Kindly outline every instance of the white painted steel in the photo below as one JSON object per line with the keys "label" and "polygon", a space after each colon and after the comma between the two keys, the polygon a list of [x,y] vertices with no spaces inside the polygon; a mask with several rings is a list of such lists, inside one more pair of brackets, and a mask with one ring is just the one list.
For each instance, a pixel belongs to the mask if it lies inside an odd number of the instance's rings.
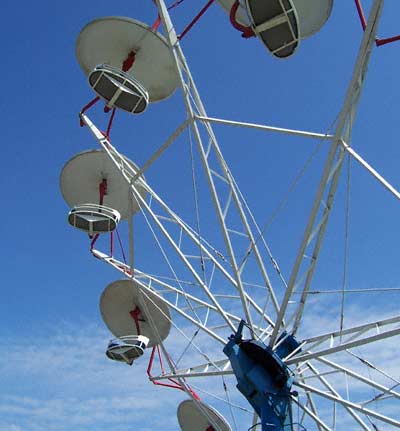
{"label": "white painted steel", "polygon": [[336,353],[347,350],[351,348],[357,347],[368,344],[372,343],[396,336],[400,335],[400,327],[392,330],[386,331],[379,334],[366,337],[358,339],[358,340],[343,342],[334,347],[326,348],[316,352],[312,352],[298,355],[286,361],[286,364],[290,365],[291,364],[302,362],[315,358],[324,357],[334,353]]}
{"label": "white painted steel", "polygon": [[110,340],[106,352],[106,356],[113,360],[124,362],[132,366],[133,361],[142,356],[146,347],[148,346],[149,340],[148,338],[142,335],[130,335]]}
{"label": "white painted steel", "polygon": [[[298,328],[303,316],[303,305],[308,294],[315,264],[317,260],[332,201],[346,148],[341,141],[348,136],[350,119],[354,114],[365,72],[375,28],[371,20],[378,19],[382,2],[375,0],[367,30],[335,134],[331,135],[293,130],[218,119],[207,117],[179,44],[163,0],[157,0],[162,20],[167,30],[168,40],[185,98],[188,118],[154,154],[140,170],[134,171],[117,151],[86,116],[82,117],[128,185],[137,180],[130,190],[144,217],[154,223],[193,277],[195,286],[207,295],[207,299],[186,293],[177,277],[168,283],[155,276],[151,276],[118,261],[114,258],[92,249],[93,254],[134,280],[145,296],[150,294],[210,337],[223,344],[227,341],[216,332],[226,327],[228,333],[236,327],[239,317],[225,310],[220,301],[240,298],[243,314],[250,320],[256,313],[267,324],[264,329],[250,321],[254,335],[272,333],[271,344],[276,348],[276,338],[286,322],[294,322],[294,330]],[[298,277],[298,269],[289,285],[287,303],[283,301],[277,319],[267,316],[250,295],[250,284],[242,280],[241,271],[233,245],[232,235],[245,235],[254,251],[259,269],[264,281],[266,294],[274,297],[274,289],[267,293],[269,281],[261,254],[257,254],[255,237],[249,223],[244,200],[223,157],[211,127],[211,123],[253,128],[273,132],[333,141],[330,154],[310,218],[310,223],[305,232],[303,253],[310,246],[314,246],[311,262],[302,276]],[[149,185],[141,182],[142,174],[171,144],[174,139],[190,122],[224,237],[230,268],[217,256],[219,252],[178,216]],[[385,421],[399,428],[399,422],[371,410],[365,409],[358,403],[342,399],[328,378],[339,373],[345,377],[349,376],[390,396],[399,397],[396,392],[385,386],[374,382],[347,368],[327,360],[325,356],[334,353],[343,352],[348,348],[370,343],[400,334],[400,328],[387,330],[379,334],[365,335],[381,322],[374,322],[370,324],[306,339],[301,345],[303,351],[293,353],[287,362],[295,372],[296,384],[301,385],[307,400],[305,405],[293,396],[293,402],[298,404],[304,415],[312,418],[319,430],[331,430],[317,409],[312,395],[323,396],[304,382],[307,378],[306,371],[313,370],[314,376],[328,392],[326,398],[333,403],[341,404],[357,426],[365,430],[369,429],[365,419],[372,411],[377,419]],[[177,369],[171,360],[167,359],[169,370],[152,380],[164,380],[171,377],[175,378],[184,385],[184,390],[193,397],[184,380],[188,378],[214,376],[225,376],[232,373],[228,360],[210,362],[188,368]],[[223,275],[228,283],[237,290],[238,295],[215,293],[190,262],[200,258],[212,263],[213,267]],[[303,281],[301,304],[296,313],[286,320],[286,308],[293,295]],[[241,220],[241,226],[234,228],[228,225],[226,214],[234,207]],[[199,254],[185,252],[181,246],[182,235],[191,240],[199,248]],[[229,199],[223,203],[217,191],[218,180],[224,184],[229,192]],[[175,302],[168,300],[159,292],[153,292],[154,287],[176,294]],[[151,195],[152,201],[151,205],[139,194],[139,184]],[[224,320],[220,324],[208,324],[208,318],[213,312]],[[207,309],[206,324],[196,316],[196,310]],[[180,240],[175,240],[171,233],[170,225],[180,228]],[[312,364],[319,361],[330,369],[319,372]],[[199,126],[204,126],[209,141],[204,145]],[[316,215],[323,205],[324,195],[328,195],[322,216],[318,221]],[[217,158],[218,164],[210,164],[210,154]],[[160,338],[161,351],[166,354],[166,349]],[[201,404],[192,398],[193,407]],[[299,265],[304,263],[302,254]],[[202,411],[206,418],[210,413]],[[182,298],[186,304],[179,303]],[[313,350],[322,345],[318,351]]]}
{"label": "white painted steel", "polygon": [[[130,188],[121,174],[118,169],[109,158],[105,151],[97,150],[89,150],[77,154],[66,163],[62,170],[60,178],[60,188],[63,196],[69,207],[73,207],[82,204],[99,202],[99,186],[103,179],[107,179],[107,192],[104,197],[103,204],[118,211],[121,215],[121,219],[125,219],[140,210],[136,202],[132,202],[132,207],[129,201],[128,194]],[[124,157],[124,161],[135,173],[139,169],[132,161]],[[143,186],[138,184],[137,186],[140,194],[145,198],[146,192]]]}
{"label": "white painted steel", "polygon": [[333,7],[333,0],[292,0],[297,12],[299,21],[300,33],[300,38],[306,38],[314,34],[320,30],[329,18]]}
{"label": "white painted steel", "polygon": [[313,419],[319,428],[324,430],[325,431],[334,431],[331,427],[327,426],[320,418],[320,417],[309,408],[298,401],[296,397],[292,397],[292,401],[302,409],[309,416]]}
{"label": "white painted steel", "polygon": [[[298,274],[309,244],[309,240],[316,223],[318,226],[317,217],[326,190],[330,184],[327,201],[323,215],[324,222],[320,227],[312,256],[309,265],[301,299],[294,326],[294,334],[298,328],[301,319],[315,267],[318,257],[330,211],[335,194],[341,169],[334,167],[339,145],[346,126],[355,113],[369,60],[371,51],[375,41],[375,37],[383,4],[383,0],[375,0],[370,14],[352,77],[341,112],[339,116],[337,126],[322,178],[317,192],[311,212],[289,281],[287,290],[281,306],[274,330],[270,338],[269,345],[273,346],[276,340],[290,300],[297,282]],[[342,165],[343,151],[339,153],[340,161],[340,166]],[[330,178],[333,167],[334,175]]]}
{"label": "white painted steel", "polygon": [[307,345],[314,347],[317,343],[322,342],[327,340],[341,338],[347,335],[354,335],[358,336],[366,331],[375,330],[379,333],[379,328],[386,326],[400,323],[400,315],[389,318],[360,325],[344,329],[340,331],[335,331],[312,337],[306,339]]}
{"label": "white painted steel", "polygon": [[300,136],[308,138],[317,139],[332,139],[334,135],[313,132],[303,131],[300,130],[283,128],[271,126],[245,122],[229,120],[225,119],[208,117],[200,116],[196,115],[195,118],[200,121],[209,123],[222,124],[241,127],[248,128],[253,128],[255,129],[273,132],[291,135],[296,136]]}
{"label": "white painted steel", "polygon": [[[383,7],[383,0],[375,0],[370,13],[355,66],[350,84],[348,88],[342,109],[339,115],[335,136],[330,154],[337,152],[337,163],[326,177],[327,196],[322,217],[323,221],[317,236],[311,258],[311,264],[308,271],[298,309],[293,327],[293,332],[295,335],[299,327],[313,276],[316,264],[324,237],[326,228],[333,202],[337,189],[344,157],[344,152],[338,148],[342,139],[348,141],[351,131],[352,123],[356,115],[359,102],[369,63],[372,50],[375,45],[375,41],[378,28]],[[322,202],[325,175],[324,174],[315,202],[315,215],[311,214],[308,226],[312,226],[318,211],[318,201]],[[330,155],[325,170],[327,174],[334,159],[330,160]],[[330,187],[327,187],[330,180]],[[322,191],[320,200],[320,191]],[[329,177],[333,173],[332,178]],[[301,248],[298,256],[300,256]]]}
{"label": "white painted steel", "polygon": [[76,55],[79,63],[84,73],[88,76],[97,65],[106,64],[121,69],[124,62],[132,50],[136,53],[134,63],[128,73],[134,76],[148,92],[150,103],[166,98],[174,92],[178,85],[178,79],[175,69],[174,61],[165,38],[159,33],[152,31],[150,26],[133,19],[124,17],[103,17],[95,20],[86,25],[79,34],[76,44]]}
{"label": "white painted steel", "polygon": [[95,67],[88,77],[89,84],[96,93],[105,101],[108,108],[117,108],[122,109],[130,113],[137,114],[142,113],[147,107],[149,100],[149,96],[147,90],[143,87],[139,81],[132,76],[114,67],[104,64]]}
{"label": "white painted steel", "polygon": [[[246,10],[242,4],[240,4],[237,11],[236,16],[236,21],[242,25],[245,26],[249,26],[250,24],[249,19],[247,15]],[[225,10],[229,17],[231,9],[235,2],[235,0],[218,0],[217,3]]]}
{"label": "white painted steel", "polygon": [[346,400],[341,397],[332,394],[318,389],[314,387],[295,381],[294,385],[305,390],[305,391],[313,393],[329,400],[337,403],[345,407],[348,407],[352,409],[360,412],[366,415],[377,419],[383,422],[387,423],[396,427],[396,428],[400,428],[400,422],[393,419],[387,416],[378,413],[370,409],[365,408],[359,404]]}
{"label": "white painted steel", "polygon": [[336,363],[328,359],[323,357],[317,358],[317,362],[318,361],[325,365],[328,365],[336,370],[354,378],[361,382],[366,384],[380,391],[396,398],[400,400],[400,393],[395,391],[364,376],[354,371],[349,368]]}
{"label": "white painted steel", "polygon": [[[197,320],[183,311],[180,307],[164,298],[156,291],[152,291],[149,287],[138,278],[137,277],[134,281],[139,285],[144,292],[156,295],[159,300],[175,311],[190,322],[219,342],[223,345],[227,344],[226,343],[225,339],[220,336],[214,332]],[[92,250],[93,255],[99,259],[109,264],[126,276],[132,277],[129,267],[126,264],[125,266],[119,262],[115,259],[111,258],[96,250]],[[232,314],[231,316],[232,320],[234,317]],[[161,313],[162,311],[160,308],[159,310]],[[194,298],[190,298],[194,300]]]}
{"label": "white painted steel", "polygon": [[[300,42],[299,24],[299,20],[296,8],[294,6],[294,0],[270,0],[268,3],[261,0],[245,0],[246,9],[250,20],[251,26],[255,34],[270,52],[275,56],[279,58],[285,58],[293,55],[296,51]],[[282,29],[287,26],[286,30]]]}
{"label": "white painted steel", "polygon": [[233,373],[230,363],[229,359],[222,359],[200,365],[195,365],[188,368],[181,369],[177,369],[172,373],[163,373],[159,375],[152,378],[152,380],[167,380],[170,378],[175,378],[179,377],[184,378],[204,377],[211,376],[215,376],[232,375]]}
{"label": "white painted steel", "polygon": [[[218,309],[213,305],[199,298],[173,286],[161,280],[156,277],[142,272],[136,267],[134,271],[135,275],[135,281],[144,287],[143,280],[150,285],[166,289],[166,291],[171,292],[187,300],[192,301],[202,307],[207,308],[210,312],[214,312],[218,313]],[[98,259],[113,266],[116,270],[120,271],[123,275],[131,277],[133,273],[128,265],[95,249],[90,250],[94,256]],[[158,293],[158,298],[171,308],[171,307],[185,318],[189,318],[187,314],[180,312],[186,311],[181,307],[179,308],[173,305],[159,294],[162,293],[158,290],[153,293]],[[227,312],[227,316],[233,321],[239,324],[241,320],[241,317],[235,315]],[[210,335],[211,335],[220,341],[225,345],[225,341],[210,331]],[[261,332],[262,328],[256,326],[255,329]],[[200,325],[199,328],[205,330],[203,325]]]}
{"label": "white painted steel", "polygon": [[[208,161],[208,157],[204,147],[199,129],[196,122],[192,122],[192,128],[197,144],[202,163],[213,199],[221,230],[229,256],[235,279],[237,288],[239,292],[245,317],[252,333],[253,331],[253,319],[250,312],[246,298],[247,294],[242,283],[240,272],[227,227],[224,218],[220,198],[217,193],[214,181]],[[166,7],[162,0],[157,2],[163,23],[167,33],[169,42],[174,55],[176,67],[180,77],[181,85],[185,99],[186,108],[189,118],[195,120],[196,115],[191,102],[193,98],[198,113],[203,117],[207,117],[206,111],[200,97],[183,53],[178,42],[177,37]],[[229,185],[229,190],[232,194],[236,209],[243,224],[245,230],[249,237],[250,242],[254,244],[254,252],[257,258],[257,262],[267,286],[269,285],[268,275],[263,262],[254,241],[253,235],[242,207],[234,180],[224,159],[215,135],[210,125],[207,123],[206,128],[210,141],[210,149],[212,149],[218,161],[225,178]],[[189,86],[187,85],[183,76],[183,69],[189,82]],[[187,92],[187,87],[192,89],[190,96]],[[270,292],[275,303],[273,292]]]}
{"label": "white painted steel", "polygon": [[[322,376],[320,372],[316,369],[317,368],[310,363],[308,365],[310,369],[322,384],[334,395],[338,397],[340,396],[339,394],[334,388],[328,381],[325,377]],[[371,429],[360,417],[357,413],[355,413],[353,409],[352,409],[348,406],[344,406],[344,407],[348,412],[355,420],[364,430],[365,431],[371,431]]]}
{"label": "white painted steel", "polygon": [[391,193],[398,199],[400,200],[400,192],[396,189],[376,170],[367,162],[351,147],[346,143],[342,139],[341,144],[350,155],[358,162],[375,178]]}
{"label": "white painted steel", "polygon": [[[331,13],[333,5],[333,0],[292,0],[294,6],[297,12],[299,21],[300,33],[301,38],[306,38],[314,34],[321,29],[328,19]],[[244,26],[249,26],[249,19],[245,8],[241,3],[237,12],[237,21]],[[218,0],[218,2],[223,9],[229,14],[232,7],[236,0]]]}
{"label": "white painted steel", "polygon": [[72,208],[68,215],[68,221],[71,226],[84,231],[91,235],[98,233],[111,232],[116,228],[121,218],[120,213],[113,209],[102,205],[92,204],[82,204],[84,205],[79,205]]}
{"label": "white painted steel", "polygon": [[[100,303],[100,311],[104,322],[110,331],[118,338],[125,336],[134,335],[143,335],[149,339],[148,347],[158,344],[156,335],[148,322],[151,316],[157,323],[157,331],[164,340],[168,335],[171,327],[169,310],[165,303],[152,293],[146,292],[147,297],[140,297],[140,290],[135,282],[128,280],[120,280],[112,283],[105,288],[101,296]],[[134,319],[129,313],[137,308],[138,306],[141,312],[139,326],[140,330],[140,334],[138,334]],[[141,301],[145,302],[151,315],[146,315],[141,305]]]}
{"label": "white painted steel", "polygon": [[139,177],[143,175],[146,170],[167,150],[170,145],[174,143],[175,140],[187,127],[190,121],[186,120],[177,128],[165,142],[164,144],[160,146],[158,150],[150,157],[138,171],[134,177],[132,181],[136,181]]}
{"label": "white painted steel", "polygon": [[185,400],[179,405],[177,414],[178,416],[178,421],[182,431],[206,431],[210,426],[215,424],[216,430],[223,431],[231,431],[231,428],[228,423],[218,411],[202,402],[195,403],[193,400]]}
{"label": "white painted steel", "polygon": [[[197,244],[201,249],[213,262],[233,286],[240,291],[237,281],[237,277],[241,277],[238,271],[236,279],[229,274],[216,259],[214,254],[200,242],[194,231],[189,228],[161,199],[150,187],[148,183],[142,185],[151,195],[173,219],[176,223],[180,225],[189,238]],[[129,185],[136,176],[136,171],[132,171],[131,167],[126,163],[124,159],[115,149],[109,141],[91,121],[84,113],[81,117],[84,122],[89,128],[115,165],[116,167],[120,166],[122,175]],[[200,283],[200,286],[205,286],[207,292],[208,288],[204,284],[199,274],[194,269],[180,250],[177,244],[168,233],[167,229],[161,222],[161,218],[156,216],[149,206],[142,198],[140,192],[136,192],[137,185],[135,182],[135,187],[132,188],[132,192],[135,193],[137,203],[142,202],[142,208],[146,210],[159,227],[163,234],[167,236],[168,240],[173,246],[186,265],[194,275],[195,280]],[[250,296],[246,292],[241,295],[242,303],[245,301],[247,308],[247,302],[252,306],[257,313],[261,313],[263,319],[267,321],[269,325],[273,325],[273,321],[268,316],[264,314],[262,310]],[[213,302],[217,302],[214,297]],[[225,231],[227,229],[224,223]],[[141,184],[139,179],[138,184]]]}

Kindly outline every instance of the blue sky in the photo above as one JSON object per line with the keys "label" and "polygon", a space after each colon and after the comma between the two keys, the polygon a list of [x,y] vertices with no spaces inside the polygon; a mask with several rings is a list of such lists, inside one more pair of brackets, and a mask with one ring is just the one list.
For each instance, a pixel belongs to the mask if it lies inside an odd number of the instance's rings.
{"label": "blue sky", "polygon": [[[0,46],[2,54],[2,132],[3,166],[0,175],[3,207],[1,266],[3,275],[0,313],[2,317],[0,351],[0,431],[40,431],[44,429],[86,431],[109,429],[111,422],[115,430],[152,429],[163,424],[166,431],[179,429],[174,410],[183,395],[167,389],[156,389],[145,376],[146,359],[132,368],[110,362],[103,353],[110,334],[101,319],[97,304],[104,286],[121,277],[114,270],[91,258],[86,237],[68,226],[66,219],[68,209],[59,190],[59,177],[62,167],[74,154],[97,146],[89,132],[79,127],[78,112],[94,96],[75,58],[75,42],[81,28],[94,18],[111,15],[128,16],[152,25],[156,11],[151,1],[119,2],[73,2],[62,6],[45,0],[34,3],[3,1]],[[318,34],[302,42],[297,54],[288,60],[275,60],[256,39],[244,40],[230,25],[226,15],[215,3],[181,43],[209,115],[210,116],[326,133],[340,109],[362,35],[353,1],[336,0],[330,20]],[[350,231],[348,288],[399,288],[398,248],[400,211],[397,201],[353,161],[351,170]],[[261,227],[269,218],[293,180],[315,148],[315,141],[218,126],[214,127],[223,152]],[[351,141],[356,150],[395,186],[400,186],[398,133],[399,67],[400,42],[374,50]],[[141,166],[175,128],[183,121],[185,114],[179,89],[171,98],[151,105],[143,115],[134,117],[118,112],[112,134],[113,144],[136,163]],[[268,240],[285,276],[289,275],[328,147],[323,145],[285,208],[267,231]],[[180,215],[193,222],[188,141],[187,134],[145,175],[150,183]],[[342,281],[346,183],[343,177],[314,285],[315,289],[340,289]],[[398,292],[349,298],[349,309],[354,310],[350,322],[395,314],[398,309]],[[141,230],[145,221],[137,220],[137,265],[149,272],[162,272],[164,263],[153,261],[154,243]],[[400,10],[397,0],[387,0],[379,32],[384,37],[400,33],[397,20]],[[180,30],[200,8],[198,2],[187,0],[171,14]],[[207,235],[213,236],[213,216],[204,207],[202,217]],[[103,128],[107,120],[98,108],[93,116]],[[322,302],[314,308],[322,314],[328,312]],[[371,2],[364,0],[366,11]]]}

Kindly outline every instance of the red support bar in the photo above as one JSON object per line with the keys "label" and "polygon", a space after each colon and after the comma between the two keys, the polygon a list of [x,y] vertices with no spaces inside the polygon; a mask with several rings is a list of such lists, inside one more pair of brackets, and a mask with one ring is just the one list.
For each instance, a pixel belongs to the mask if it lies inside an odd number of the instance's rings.
{"label": "red support bar", "polygon": [[240,24],[236,19],[236,14],[240,4],[238,0],[236,0],[234,4],[232,6],[230,12],[230,21],[233,27],[238,30],[242,32],[242,37],[244,38],[248,38],[253,37],[256,35],[255,34],[251,27],[247,27]]}
{"label": "red support bar", "polygon": [[[80,116],[81,115],[89,109],[96,103],[101,99],[99,98],[101,97],[97,96],[86,105],[84,106],[80,112]],[[80,122],[80,126],[83,127],[85,125],[81,118]]]}
{"label": "red support bar", "polygon": [[168,380],[172,383],[176,385],[179,385],[179,382],[178,382],[172,378],[168,378]]}
{"label": "red support bar", "polygon": [[134,310],[130,311],[130,314],[133,319],[134,320],[138,336],[139,335],[141,334],[139,323],[139,316],[141,313],[141,311],[139,307],[137,305],[136,308]]}
{"label": "red support bar", "polygon": [[151,382],[154,384],[154,385],[166,387],[181,390],[183,390],[184,389],[180,386],[170,384],[166,383],[163,383],[155,380]]}
{"label": "red support bar", "polygon": [[118,263],[119,262],[114,259],[109,260],[114,264],[127,275],[130,276],[132,275],[130,270],[123,266],[118,264]]}
{"label": "red support bar", "polygon": [[[156,20],[151,27],[152,31],[156,31],[159,27],[161,23],[161,17],[159,13]],[[170,10],[176,7],[185,0],[177,0],[177,1],[167,8],[167,10]],[[156,4],[155,0],[153,0],[153,2],[156,6]]]}
{"label": "red support bar", "polygon": [[378,47],[387,44],[398,41],[400,41],[400,35],[397,35],[397,36],[386,38],[380,39],[376,39],[376,44]]}
{"label": "red support bar", "polygon": [[151,371],[153,364],[154,358],[156,347],[155,345],[152,349],[152,353],[151,353],[149,362],[147,370],[147,374],[150,378],[151,376]]}
{"label": "red support bar", "polygon": [[131,276],[132,274],[130,270],[128,270],[125,268],[121,266],[116,265],[126,274],[126,275]]}
{"label": "red support bar", "polygon": [[196,401],[200,401],[201,400],[198,394],[189,387],[188,388],[191,394]]}
{"label": "red support bar", "polygon": [[135,59],[135,53],[132,49],[132,51],[130,51],[127,57],[123,62],[122,66],[122,70],[123,72],[127,72],[130,70],[134,63]]}
{"label": "red support bar", "polygon": [[183,31],[178,37],[179,40],[181,40],[190,30],[197,22],[208,9],[212,4],[215,1],[213,0],[209,0],[207,3],[201,10],[194,18],[186,27]]}
{"label": "red support bar", "polygon": [[167,379],[172,383],[164,383],[153,379],[151,372],[153,367],[155,352],[157,351],[159,361],[162,373],[165,373],[163,365],[162,358],[159,347],[158,345],[153,347],[150,358],[147,370],[147,375],[154,385],[167,387],[184,391],[188,390],[191,394],[195,400],[200,401],[200,398],[187,384],[185,388],[182,384],[171,378]]}
{"label": "red support bar", "polygon": [[[107,194],[107,180],[105,179],[104,178],[100,184],[99,182],[99,205],[103,205],[104,196]],[[90,250],[93,250],[94,246],[100,235],[99,233],[95,234],[91,242],[90,246]]]}
{"label": "red support bar", "polygon": [[[355,3],[360,20],[363,30],[365,31],[367,24],[363,9],[361,2],[361,0],[355,0]],[[375,42],[376,46],[379,47],[393,42],[400,41],[400,35],[395,36],[381,39],[376,37]]]}
{"label": "red support bar", "polygon": [[116,108],[113,108],[108,125],[105,136],[108,140],[110,138],[110,134],[114,118],[116,110]]}
{"label": "red support bar", "polygon": [[153,30],[151,31],[156,31],[159,27],[161,23],[161,17],[158,13],[158,16],[156,20],[153,24],[151,28]]}
{"label": "red support bar", "polygon": [[93,238],[90,245],[90,250],[93,250],[95,244],[100,235],[100,234],[97,233]]}
{"label": "red support bar", "polygon": [[[157,16],[157,17],[151,28],[152,31],[156,31],[160,25],[161,23],[161,17],[159,12]],[[157,4],[155,0],[153,0],[153,2],[157,9]]]}
{"label": "red support bar", "polygon": [[363,10],[361,3],[361,0],[355,0],[355,2],[358,13],[363,30],[365,30],[367,25],[367,24]]}
{"label": "red support bar", "polygon": [[99,185],[99,205],[103,205],[104,197],[107,193],[107,180],[105,179],[103,179],[101,183]]}

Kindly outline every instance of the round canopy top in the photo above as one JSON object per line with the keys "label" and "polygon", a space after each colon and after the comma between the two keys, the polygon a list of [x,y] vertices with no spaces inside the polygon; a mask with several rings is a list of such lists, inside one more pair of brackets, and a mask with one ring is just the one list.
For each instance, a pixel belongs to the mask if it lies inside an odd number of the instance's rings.
{"label": "round canopy top", "polygon": [[293,3],[297,11],[300,33],[300,37],[303,38],[309,37],[321,29],[329,17],[333,6],[333,0],[292,0]]}
{"label": "round canopy top", "polygon": [[[104,150],[89,150],[77,154],[65,164],[62,170],[60,178],[60,186],[62,194],[65,200],[70,207],[88,203],[99,204],[99,184],[105,179],[107,182],[107,191],[104,197],[103,204],[108,207],[115,209],[121,214],[121,218],[125,219],[139,210],[139,206],[136,200],[132,195],[129,185]],[[142,198],[146,196],[146,192],[143,187],[136,183],[136,186]],[[126,158],[124,158],[136,173],[139,169],[133,162]]]}
{"label": "round canopy top", "polygon": [[[217,431],[232,431],[228,423],[220,413],[211,407],[200,401],[195,402],[192,400],[185,400],[179,405],[177,413],[178,421],[182,431],[205,431],[211,426]],[[215,425],[210,421],[210,417],[215,424]]]}
{"label": "round canopy top", "polygon": [[81,31],[76,42],[76,56],[83,71],[87,76],[97,65],[106,64],[122,69],[123,64],[132,50],[135,54],[135,59],[132,67],[127,73],[132,74],[147,90],[150,102],[161,100],[171,95],[178,86],[179,79],[175,64],[173,55],[164,37],[159,33],[152,30],[150,26],[130,18],[120,17],[103,17],[95,20],[86,25]]}
{"label": "round canopy top", "polygon": [[162,341],[169,335],[171,324],[171,320],[168,306],[155,294],[148,291],[142,291],[133,280],[126,279],[113,282],[105,288],[101,296],[100,303],[100,311],[104,322],[110,331],[117,337],[121,337],[138,334],[135,321],[131,314],[135,310],[139,309],[138,319],[140,334],[149,338],[148,348],[158,344],[160,337]]}

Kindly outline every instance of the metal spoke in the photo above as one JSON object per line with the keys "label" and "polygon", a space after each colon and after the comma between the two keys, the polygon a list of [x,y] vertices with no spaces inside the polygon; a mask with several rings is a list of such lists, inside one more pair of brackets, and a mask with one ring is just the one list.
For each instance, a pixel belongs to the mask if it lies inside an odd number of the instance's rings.
{"label": "metal spoke", "polygon": [[158,376],[153,377],[152,380],[167,380],[171,378],[175,378],[179,377],[184,378],[190,378],[205,377],[214,376],[233,375],[229,360],[223,359],[224,360],[219,360],[200,365],[193,366],[193,367],[176,370],[171,373],[164,373]]}
{"label": "metal spoke", "polygon": [[334,137],[333,135],[291,129],[275,127],[266,125],[262,125],[254,123],[250,123],[237,121],[227,120],[218,118],[214,118],[196,115],[195,118],[196,119],[203,122],[210,123],[220,124],[250,128],[272,132],[304,137],[315,139],[330,139]]}
{"label": "metal spoke", "polygon": [[[321,376],[317,368],[310,363],[308,363],[309,368],[314,374],[331,393],[336,396],[339,396],[339,394],[333,387],[325,378]],[[348,412],[364,430],[365,431],[371,431],[371,430],[366,424],[350,407],[346,406],[345,407],[345,408]]]}
{"label": "metal spoke", "polygon": [[357,373],[352,370],[325,358],[316,358],[318,361],[333,368],[350,376],[368,385],[400,400],[400,393],[397,392],[378,383]]}
{"label": "metal spoke", "polygon": [[347,341],[348,342],[359,337],[363,334],[369,331],[374,330],[379,334],[382,327],[395,324],[400,323],[400,315],[396,316],[382,320],[376,321],[346,329],[339,331],[332,332],[313,337],[303,340],[303,343],[306,343],[306,349],[312,349],[324,342],[329,341],[332,346],[335,339],[339,339],[342,340],[344,336],[352,335]]}
{"label": "metal spoke", "polygon": [[[177,323],[163,313],[187,343],[177,362],[170,357],[150,314],[150,322],[161,350],[167,361],[169,369],[149,378],[154,383],[171,379],[179,383],[198,408],[212,423],[211,429],[221,430],[188,385],[186,379],[222,376],[228,404],[232,407],[223,376],[240,375],[240,368],[234,373],[229,359],[211,360],[212,355],[202,351],[197,336],[201,330],[214,344],[225,347],[229,333],[237,333],[229,339],[237,343],[240,355],[253,362],[255,378],[264,371],[273,383],[269,386],[262,381],[261,390],[248,391],[251,408],[259,409],[251,398],[254,394],[284,399],[288,406],[285,420],[292,419],[292,405],[299,406],[299,428],[312,420],[319,431],[336,431],[336,406],[343,407],[346,418],[365,431],[377,430],[370,417],[400,429],[400,421],[365,406],[379,399],[400,398],[399,392],[327,359],[330,355],[400,335],[400,315],[394,317],[304,339],[296,335],[302,323],[307,301],[314,292],[310,289],[338,185],[344,157],[348,153],[393,194],[400,200],[400,193],[349,146],[353,119],[356,113],[384,0],[374,0],[350,83],[338,119],[334,135],[209,117],[206,112],[192,77],[164,0],[154,0],[165,31],[165,38],[175,62],[186,110],[186,118],[157,149],[140,168],[134,168],[85,114],[81,114],[81,121],[87,125],[104,151],[129,185],[129,199],[134,199],[160,252],[162,263],[170,272],[161,276],[151,275],[135,267],[134,255],[133,218],[128,219],[129,259],[128,264],[91,247],[91,253],[136,283],[141,306],[147,307],[144,297],[150,300],[154,295],[172,310],[171,314],[179,319]],[[213,130],[214,124],[238,127],[329,142],[323,172],[289,279],[287,283],[256,220],[223,155]],[[194,205],[188,218],[195,215],[195,229],[186,223],[144,179],[144,174],[178,138],[185,129],[189,131]],[[295,376],[293,385],[303,390],[300,399],[291,390],[292,379],[288,377],[284,395],[274,392],[280,374],[274,382],[273,366],[247,354],[244,345],[255,348],[253,343],[245,344],[237,327],[243,318],[253,340],[269,340],[269,349],[263,345],[270,361],[279,362],[279,370]],[[331,379],[340,376],[355,380],[380,391],[379,395],[362,403],[343,398]],[[213,208],[213,222],[221,236],[215,242],[216,248],[208,241],[205,224],[200,223],[203,201],[201,186],[208,189],[205,202]],[[266,267],[276,269],[275,279],[283,283],[284,292],[278,297],[270,280]],[[320,397],[332,402],[333,426],[326,425],[330,415],[325,413],[324,400],[317,410],[316,400]],[[201,355],[200,364],[186,367],[191,350]],[[183,322],[196,331],[190,339],[180,326]],[[321,373],[311,360],[324,364]],[[150,197],[150,201],[142,195],[144,189]],[[309,381],[316,381],[318,387],[310,386]],[[245,394],[238,376],[238,387]],[[198,176],[197,164],[203,169]],[[253,415],[253,426],[258,419]],[[252,287],[263,288],[256,292]],[[295,294],[299,300],[293,301]]]}
{"label": "metal spoke", "polygon": [[315,421],[315,423],[325,431],[333,431],[332,428],[328,427],[315,413],[306,406],[301,403],[296,397],[292,397],[292,401],[297,405],[310,417]]}
{"label": "metal spoke", "polygon": [[342,140],[341,144],[347,152],[365,168],[372,176],[376,179],[390,192],[398,199],[400,200],[400,192],[397,190],[381,175],[367,162],[352,148],[348,144]]}
{"label": "metal spoke", "polygon": [[320,390],[314,387],[305,384],[295,380],[294,385],[305,390],[307,392],[311,392],[329,400],[334,401],[341,405],[358,411],[368,416],[373,417],[384,422],[394,426],[400,429],[400,422],[369,409],[367,409],[360,405],[349,401],[344,399],[339,396],[334,395]]}
{"label": "metal spoke", "polygon": [[[81,115],[82,120],[89,128],[105,151],[107,152],[111,159],[124,177],[131,185],[132,191],[140,206],[148,212],[163,234],[174,248],[176,252],[181,258],[189,269],[196,280],[209,296],[210,292],[208,287],[204,284],[201,277],[190,264],[185,256],[181,251],[178,245],[173,241],[166,228],[161,222],[161,218],[155,214],[147,203],[137,191],[134,185],[133,179],[136,173],[123,157],[116,150],[109,141],[85,114]],[[213,254],[198,237],[193,230],[174,213],[151,188],[147,183],[140,182],[141,186],[145,188],[151,195],[154,200],[171,216],[171,220],[177,223],[182,229],[191,241],[199,247],[206,257],[210,259],[235,288],[239,291],[242,303],[245,301],[247,309],[250,304],[271,326],[273,324],[272,320],[268,317],[251,297],[245,292],[241,279],[239,285],[237,279],[233,278],[223,267]],[[236,329],[230,324],[232,330]]]}
{"label": "metal spoke", "polygon": [[[291,298],[296,286],[299,272],[306,250],[310,243],[310,239],[315,227],[319,225],[318,233],[313,252],[308,268],[299,307],[296,314],[292,333],[296,333],[299,326],[316,264],[336,190],[342,163],[344,150],[339,146],[349,119],[353,117],[357,106],[370,56],[371,51],[375,41],[375,36],[383,4],[383,0],[375,0],[372,7],[353,74],[339,118],[338,123],[321,181],[297,256],[281,306],[269,344],[272,348],[276,341]],[[325,208],[322,217],[323,223],[316,222],[318,214],[327,186],[331,183]],[[338,162],[335,167],[335,161],[338,157]]]}
{"label": "metal spoke", "polygon": [[291,364],[306,361],[310,359],[317,358],[325,356],[359,346],[368,344],[379,341],[384,339],[393,337],[400,334],[400,328],[395,329],[387,331],[379,334],[348,342],[345,342],[333,347],[325,349],[315,352],[311,352],[296,356],[286,361],[287,364]]}

